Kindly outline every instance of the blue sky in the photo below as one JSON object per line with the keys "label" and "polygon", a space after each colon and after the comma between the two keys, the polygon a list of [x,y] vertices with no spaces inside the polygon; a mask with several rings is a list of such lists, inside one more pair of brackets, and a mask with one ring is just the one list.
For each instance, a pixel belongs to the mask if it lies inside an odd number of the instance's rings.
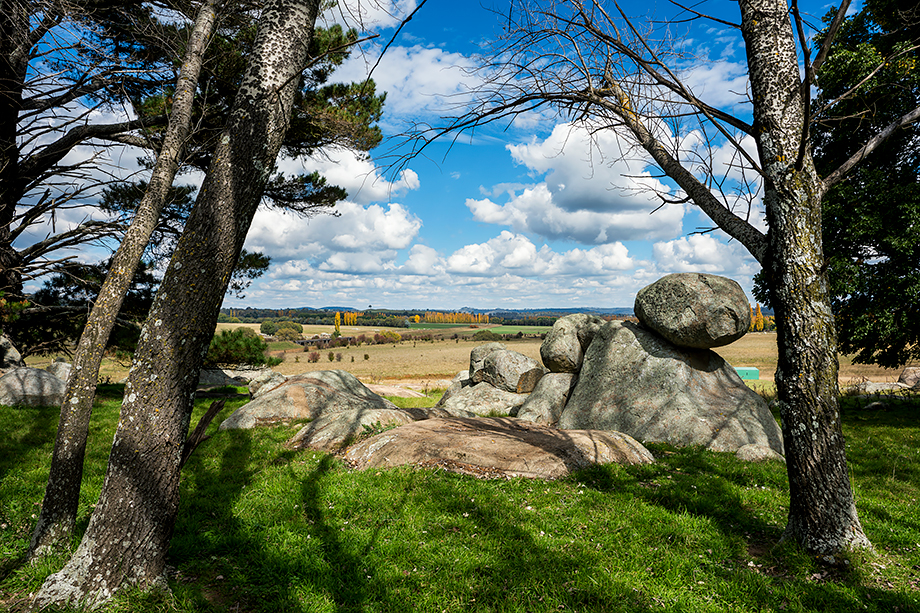
{"label": "blue sky", "polygon": [[[339,306],[452,310],[462,308],[631,307],[638,289],[671,272],[697,271],[725,275],[738,281],[748,294],[758,266],[741,246],[720,232],[693,234],[713,225],[690,204],[661,204],[648,187],[676,196],[678,191],[638,154],[621,157],[629,142],[609,129],[589,140],[584,129],[549,114],[530,115],[509,126],[491,126],[449,142],[435,143],[422,155],[394,168],[394,161],[408,146],[400,136],[415,122],[438,123],[482,77],[474,73],[482,43],[501,31],[502,20],[489,6],[504,8],[506,3],[429,0],[406,26],[383,57],[373,75],[380,91],[388,92],[383,121],[384,143],[366,159],[344,150],[327,151],[312,159],[279,159],[279,168],[287,173],[318,170],[350,193],[338,207],[339,217],[321,216],[307,220],[268,209],[258,211],[245,246],[272,256],[271,270],[248,289],[245,299],[226,298],[225,308]],[[692,65],[685,63],[683,77],[704,100],[743,116],[750,112],[737,93],[745,90],[744,47],[739,32],[716,24],[678,28],[685,47],[697,56]],[[334,76],[342,81],[363,80],[402,17],[417,7],[417,0],[360,0],[362,29],[381,36],[361,48]],[[622,6],[634,16],[673,14],[673,5],[629,1]],[[714,0],[702,7],[729,21],[739,21],[737,2]],[[110,154],[126,173],[136,169],[134,151]],[[703,146],[697,132],[672,135],[687,148]],[[718,166],[728,162],[729,148],[717,142],[712,154]],[[802,7],[817,19],[829,7],[813,3]],[[753,222],[762,227],[759,199],[754,200]],[[342,20],[342,11],[332,11],[326,20]]]}

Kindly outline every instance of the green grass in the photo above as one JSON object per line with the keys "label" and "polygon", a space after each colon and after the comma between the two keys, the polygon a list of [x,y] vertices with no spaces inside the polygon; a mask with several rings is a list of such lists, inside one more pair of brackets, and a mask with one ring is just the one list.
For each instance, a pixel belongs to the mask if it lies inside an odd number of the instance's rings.
{"label": "green grass", "polygon": [[[552,483],[520,479],[484,481],[440,471],[406,468],[352,472],[336,458],[320,452],[288,450],[283,444],[299,426],[220,432],[198,449],[184,470],[181,509],[170,552],[172,596],[125,593],[113,607],[119,611],[375,612],[400,611],[687,611],[920,611],[920,407],[915,403],[877,412],[846,404],[842,415],[860,518],[877,551],[849,556],[847,563],[829,567],[789,546],[777,546],[785,521],[788,481],[780,463],[746,464],[730,455],[652,445],[658,463],[640,467],[603,466]],[[63,556],[26,567],[20,564],[41,498],[56,424],[56,410],[0,408],[5,434],[0,440],[0,586],[0,608],[37,589],[44,577],[64,564]],[[111,386],[95,411],[79,524],[82,531],[99,489],[119,405],[118,388]],[[202,400],[194,418],[209,402]]]}
{"label": "green grass", "polygon": [[302,346],[292,341],[272,341],[267,343],[268,347],[266,351],[304,350]]}

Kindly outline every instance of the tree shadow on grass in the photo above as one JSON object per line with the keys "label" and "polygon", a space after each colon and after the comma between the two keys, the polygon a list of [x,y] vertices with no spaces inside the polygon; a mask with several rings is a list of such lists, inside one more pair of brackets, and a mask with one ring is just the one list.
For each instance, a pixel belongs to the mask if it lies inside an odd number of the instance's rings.
{"label": "tree shadow on grass", "polygon": [[42,407],[18,406],[3,408],[5,434],[0,439],[0,480],[15,466],[21,466],[25,457],[36,449],[53,445],[60,413],[60,407],[47,406]]}
{"label": "tree shadow on grass", "polygon": [[[640,501],[677,513],[686,513],[710,520],[724,536],[743,545],[747,551],[737,551],[737,558],[711,570],[727,583],[741,586],[751,583],[765,593],[760,597],[762,606],[776,610],[790,606],[781,593],[795,592],[798,605],[809,611],[843,611],[847,610],[902,611],[914,610],[917,601],[902,592],[864,587],[869,581],[866,566],[851,565],[838,557],[836,565],[827,565],[817,558],[809,556],[793,544],[780,542],[784,530],[766,520],[744,504],[737,488],[773,486],[787,495],[786,474],[782,464],[769,463],[765,466],[748,465],[699,448],[674,449],[664,445],[651,446],[659,463],[615,471],[608,466],[595,466],[572,476],[597,491],[629,495]],[[753,557],[752,567],[747,563]]]}
{"label": "tree shadow on grass", "polygon": [[[234,508],[260,468],[254,458],[252,434],[249,430],[228,430],[211,439],[208,444],[221,444],[223,448],[218,466],[214,470],[203,453],[193,454],[184,469],[186,482],[183,487],[181,506],[167,561],[178,566],[175,578],[179,586],[189,583],[201,589],[191,588],[202,599],[218,610],[255,610],[265,578],[254,574],[263,558],[272,554],[265,549],[265,544],[249,525],[237,518]],[[278,610],[296,610],[295,604],[282,581],[271,586],[270,600]],[[185,591],[181,586],[176,591]]]}

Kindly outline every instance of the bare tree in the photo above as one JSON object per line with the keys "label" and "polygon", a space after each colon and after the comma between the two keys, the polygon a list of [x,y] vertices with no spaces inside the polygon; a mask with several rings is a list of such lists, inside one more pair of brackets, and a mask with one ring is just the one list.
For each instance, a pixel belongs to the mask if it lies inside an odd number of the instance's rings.
{"label": "bare tree", "polygon": [[[161,86],[169,76],[163,65],[146,62],[134,49],[115,46],[99,20],[130,16],[142,3],[134,1],[116,3],[109,0],[14,0],[0,4],[0,290],[13,297],[22,295],[22,282],[40,276],[62,261],[61,250],[117,236],[121,226],[116,220],[88,220],[60,231],[53,221],[67,210],[81,206],[114,175],[104,161],[107,139],[166,122],[164,117],[98,123],[99,111],[118,109],[122,101],[133,94]],[[51,219],[52,230],[46,237],[20,249],[13,246],[14,241]],[[70,154],[90,143],[96,149],[75,162]]]}
{"label": "bare tree", "polygon": [[177,82],[168,127],[145,193],[136,214],[113,259],[108,274],[89,316],[74,357],[72,373],[65,393],[45,496],[30,546],[29,556],[33,557],[69,542],[76,519],[85,450],[99,369],[108,339],[126,294],[159,218],[179,165],[179,161],[191,124],[193,103],[204,53],[213,30],[220,0],[208,0],[201,5],[188,45]]}
{"label": "bare tree", "polygon": [[162,580],[167,550],[178,509],[179,477],[195,391],[203,357],[213,334],[221,301],[287,130],[299,76],[305,66],[320,0],[273,0],[264,5],[254,48],[226,127],[221,136],[205,180],[143,330],[129,378],[101,496],[79,548],[62,570],[48,577],[35,599],[34,606],[80,602],[97,605],[107,600],[126,583],[147,588]]}
{"label": "bare tree", "polygon": [[[616,4],[588,0],[514,1],[502,19],[505,32],[482,70],[485,81],[472,106],[444,126],[421,126],[416,133],[419,148],[437,138],[530,113],[554,111],[592,131],[615,130],[636,148],[622,154],[639,156],[658,166],[720,229],[745,246],[767,272],[776,315],[779,353],[776,380],[785,443],[791,505],[785,535],[813,553],[829,554],[870,545],[858,519],[846,464],[838,404],[838,367],[836,334],[823,267],[821,201],[824,192],[899,127],[918,120],[920,109],[912,110],[869,141],[841,167],[823,179],[816,173],[809,150],[810,91],[850,1],[844,0],[814,56],[796,0],[740,0],[740,24],[716,19],[677,4],[682,22],[705,18],[741,33],[746,46],[749,91],[740,93],[754,117],[750,123],[702,100],[681,76],[696,59],[683,52],[671,31],[678,21],[646,23],[643,30]],[[734,148],[734,160],[724,168],[714,166],[710,145],[727,144]],[[762,233],[750,218],[757,198],[762,198],[769,230]],[[690,128],[704,134],[706,146],[689,151],[680,143]],[[798,57],[796,41],[805,52]]]}

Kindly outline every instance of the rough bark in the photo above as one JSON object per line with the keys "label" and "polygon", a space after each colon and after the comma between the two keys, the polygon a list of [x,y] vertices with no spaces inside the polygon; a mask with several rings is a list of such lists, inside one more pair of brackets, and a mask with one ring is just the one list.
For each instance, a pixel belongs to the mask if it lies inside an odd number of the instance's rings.
{"label": "rough bark", "polygon": [[99,503],[76,553],[60,572],[50,575],[35,598],[35,606],[81,601],[93,605],[102,604],[126,583],[148,588],[162,581],[165,558],[178,507],[179,469],[202,358],[212,337],[220,303],[284,136],[299,73],[304,66],[320,0],[272,0],[264,7],[251,59],[212,163],[143,330],[129,379]]}
{"label": "rough bark", "polygon": [[765,181],[764,203],[769,224],[768,247],[764,265],[769,274],[777,323],[778,361],[776,376],[790,488],[790,511],[785,536],[800,543],[808,552],[827,554],[870,545],[858,520],[847,468],[838,405],[838,368],[836,335],[823,266],[821,207],[823,184],[815,170],[807,147],[800,168],[796,169],[804,116],[795,43],[785,0],[742,0],[740,4],[754,106],[754,124]]}
{"label": "rough bark", "polygon": [[0,56],[6,60],[0,62],[0,130],[0,290],[11,296],[21,296],[22,287],[18,255],[12,246],[10,228],[18,199],[13,199],[9,189],[18,173],[19,150],[16,139],[17,124],[22,98],[22,80],[25,75],[25,66],[22,61],[14,61],[20,55],[19,50],[24,45],[28,29],[25,12],[15,3],[4,3],[0,10],[0,29],[4,34],[0,39]]}
{"label": "rough bark", "polygon": [[108,274],[90,314],[75,353],[72,372],[64,398],[43,504],[30,545],[29,558],[68,544],[76,519],[88,431],[99,368],[112,328],[145,249],[155,228],[177,171],[184,143],[190,130],[193,102],[205,50],[214,27],[219,0],[208,0],[199,9],[177,82],[169,125],[146,191],[133,220],[112,261]]}

